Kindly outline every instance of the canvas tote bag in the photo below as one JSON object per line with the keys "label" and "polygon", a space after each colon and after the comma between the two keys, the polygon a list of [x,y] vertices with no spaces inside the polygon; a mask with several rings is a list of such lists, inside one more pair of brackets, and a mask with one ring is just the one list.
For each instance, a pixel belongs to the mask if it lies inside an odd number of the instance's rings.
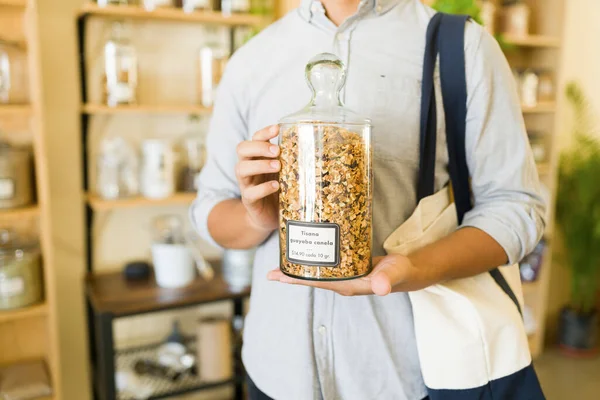
{"label": "canvas tote bag", "polygon": [[[532,366],[527,337],[521,315],[523,300],[518,265],[500,267],[488,273],[435,285],[409,294],[413,310],[418,352],[424,379],[431,400],[471,399],[476,400],[538,400],[544,397]],[[409,219],[389,236],[384,244],[387,253],[405,255],[442,238],[456,230],[466,212],[472,208],[465,148],[466,104],[467,100],[464,58],[464,30],[467,17],[439,14],[433,17],[428,27],[422,84],[419,181],[417,190],[419,201],[416,209]],[[445,115],[451,185],[434,194],[435,153],[436,149],[436,109],[434,83],[434,72],[438,53],[440,57],[440,74]]]}

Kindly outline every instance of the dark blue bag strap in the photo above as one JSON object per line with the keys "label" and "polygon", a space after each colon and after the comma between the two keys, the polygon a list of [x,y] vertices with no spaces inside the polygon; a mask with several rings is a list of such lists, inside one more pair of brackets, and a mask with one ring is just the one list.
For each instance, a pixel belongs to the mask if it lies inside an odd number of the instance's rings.
{"label": "dark blue bag strap", "polygon": [[[427,31],[427,39],[424,60],[422,87],[420,136],[420,166],[418,179],[417,196],[419,200],[434,193],[437,124],[434,79],[435,62],[438,52],[440,57],[440,75],[443,103],[445,114],[446,136],[449,159],[448,166],[457,212],[458,224],[462,223],[464,216],[472,207],[465,143],[466,132],[467,96],[464,45],[465,24],[469,17],[460,15],[451,15],[438,13],[431,19]],[[517,298],[510,286],[498,268],[489,272],[494,280],[510,298],[521,312],[521,308]]]}

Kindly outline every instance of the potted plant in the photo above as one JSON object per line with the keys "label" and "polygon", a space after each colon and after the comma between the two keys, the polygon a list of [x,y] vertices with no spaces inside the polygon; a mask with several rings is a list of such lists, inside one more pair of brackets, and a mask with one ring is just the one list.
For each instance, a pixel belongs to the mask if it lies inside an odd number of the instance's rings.
{"label": "potted plant", "polygon": [[575,122],[573,136],[573,143],[570,149],[562,154],[560,159],[559,178],[557,197],[557,223],[564,237],[565,263],[572,272],[570,303],[561,310],[559,329],[559,342],[562,349],[571,354],[580,355],[587,355],[595,353],[598,337],[599,317],[596,301],[600,283],[600,186],[598,182],[600,175],[600,141],[594,134],[585,96],[577,84],[569,83],[566,92],[567,98],[574,110]]}

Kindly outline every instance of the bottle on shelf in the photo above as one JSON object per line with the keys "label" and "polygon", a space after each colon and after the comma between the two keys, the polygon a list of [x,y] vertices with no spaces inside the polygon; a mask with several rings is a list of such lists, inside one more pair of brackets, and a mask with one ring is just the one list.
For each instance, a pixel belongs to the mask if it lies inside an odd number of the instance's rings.
{"label": "bottle on shelf", "polygon": [[33,160],[33,152],[31,148],[26,146],[16,146],[4,141],[0,141],[0,209],[8,209],[21,207],[29,205],[34,202],[34,183]]}
{"label": "bottle on shelf", "polygon": [[180,0],[180,6],[184,12],[189,13],[193,12],[197,10],[206,10],[206,11],[215,9],[214,0]]}
{"label": "bottle on shelf", "polygon": [[129,5],[133,3],[133,1],[131,0],[97,0],[97,4],[101,7],[105,7],[111,5]]}
{"label": "bottle on shelf", "polygon": [[220,9],[223,14],[227,16],[236,13],[248,13],[251,7],[250,0],[220,0]]}
{"label": "bottle on shelf", "polygon": [[156,9],[156,8],[169,7],[173,7],[174,5],[174,1],[172,0],[143,0],[143,5],[144,9],[148,11],[152,11]]}
{"label": "bottle on shelf", "polygon": [[503,33],[506,34],[517,37],[526,37],[529,33],[529,24],[531,11],[529,5],[522,0],[504,0],[503,5]]}
{"label": "bottle on shelf", "polygon": [[111,200],[133,196],[138,194],[139,190],[138,170],[139,166],[138,157],[137,153],[129,143],[120,137],[103,139],[100,145],[100,151],[97,159],[96,192],[102,198]]}
{"label": "bottle on shelf", "polygon": [[9,102],[10,98],[11,79],[10,72],[10,59],[8,53],[0,46],[0,104],[5,104]]}
{"label": "bottle on shelf", "polygon": [[125,31],[127,27],[121,22],[113,22],[111,29],[111,36],[104,46],[105,82],[104,89],[106,105],[113,106],[124,104],[136,104],[137,79],[137,55],[135,47],[131,45]]}
{"label": "bottle on shelf", "polygon": [[199,50],[198,87],[200,100],[200,104],[205,107],[212,107],[216,90],[222,76],[229,56],[229,52],[222,43],[219,43],[215,34],[211,34],[209,41]]}
{"label": "bottle on shelf", "polygon": [[142,142],[142,161],[141,176],[140,180],[141,184],[141,192],[144,197],[157,199],[169,197],[175,193],[175,167],[176,159],[173,147],[168,141],[161,139],[147,139]]}
{"label": "bottle on shelf", "polygon": [[197,180],[206,160],[206,155],[205,138],[206,130],[202,119],[199,116],[193,115],[189,117],[189,125],[188,132],[184,138],[182,143],[183,153],[183,160],[184,164],[181,169],[179,176],[179,190],[183,192],[195,192],[198,188],[198,184]]}

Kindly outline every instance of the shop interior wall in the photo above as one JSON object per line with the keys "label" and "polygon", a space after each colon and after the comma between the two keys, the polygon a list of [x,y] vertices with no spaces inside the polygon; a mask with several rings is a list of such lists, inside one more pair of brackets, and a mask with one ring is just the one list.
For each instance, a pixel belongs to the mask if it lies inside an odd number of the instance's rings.
{"label": "shop interior wall", "polygon": [[[572,136],[573,116],[569,105],[564,96],[564,90],[567,82],[576,81],[581,85],[590,102],[590,109],[594,116],[597,128],[595,133],[600,137],[600,45],[597,40],[600,36],[600,0],[570,0],[565,3],[565,27],[562,50],[561,81],[558,87],[559,97],[558,117],[559,141],[558,145],[561,150],[569,145]],[[553,260],[547,313],[548,343],[555,343],[558,317],[561,307],[567,303],[569,298],[569,286],[570,276],[568,271],[560,262],[560,257],[555,253]],[[560,252],[561,244],[557,241],[556,251]]]}

